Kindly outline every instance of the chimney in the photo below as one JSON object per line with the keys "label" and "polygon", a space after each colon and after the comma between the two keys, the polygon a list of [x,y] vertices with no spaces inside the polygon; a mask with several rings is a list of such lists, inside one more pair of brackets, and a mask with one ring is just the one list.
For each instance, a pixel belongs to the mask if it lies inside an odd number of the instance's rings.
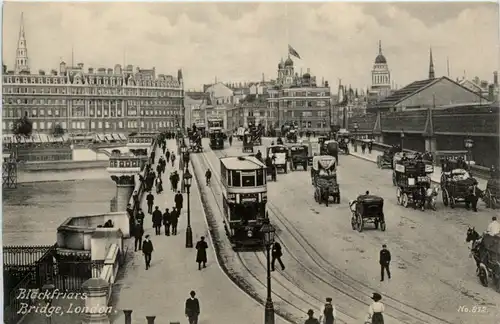
{"label": "chimney", "polygon": [[66,64],[64,61],[60,63],[60,71],[58,71],[62,74],[66,73]]}
{"label": "chimney", "polygon": [[84,65],[83,63],[78,63],[77,65],[78,69],[83,69]]}
{"label": "chimney", "polygon": [[493,74],[493,81],[494,85],[498,85],[498,73],[496,70]]}
{"label": "chimney", "polygon": [[89,67],[88,69],[88,73],[91,74],[93,74],[94,70],[93,68]]}
{"label": "chimney", "polygon": [[132,310],[123,310],[125,317],[125,324],[132,324],[131,313],[132,315]]}

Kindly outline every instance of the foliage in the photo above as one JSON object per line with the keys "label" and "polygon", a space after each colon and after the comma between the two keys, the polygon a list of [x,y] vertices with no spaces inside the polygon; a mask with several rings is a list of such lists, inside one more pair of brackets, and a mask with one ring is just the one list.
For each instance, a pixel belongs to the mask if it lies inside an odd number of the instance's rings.
{"label": "foliage", "polygon": [[64,135],[65,131],[63,127],[59,124],[55,124],[55,125],[52,130],[52,135],[55,137],[60,137]]}
{"label": "foliage", "polygon": [[30,137],[32,133],[33,129],[33,125],[31,121],[29,120],[27,116],[24,116],[15,121],[13,125],[12,131],[14,135],[19,136]]}

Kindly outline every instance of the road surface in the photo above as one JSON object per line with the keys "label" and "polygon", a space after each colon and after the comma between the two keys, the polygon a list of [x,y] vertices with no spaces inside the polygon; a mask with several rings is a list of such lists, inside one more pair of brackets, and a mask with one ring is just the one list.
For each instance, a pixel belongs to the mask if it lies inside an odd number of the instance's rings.
{"label": "road surface", "polygon": [[[340,156],[338,175],[342,198],[341,204],[327,207],[314,202],[309,172],[297,171],[278,175],[278,182],[268,183],[268,208],[271,220],[278,230],[278,239],[284,247],[286,270],[273,273],[273,287],[275,306],[281,312],[287,314],[296,321],[303,319],[308,308],[319,309],[325,297],[332,297],[340,313],[339,323],[360,323],[365,317],[371,294],[376,291],[384,296],[387,323],[497,323],[499,318],[498,307],[500,295],[491,288],[485,288],[480,285],[476,276],[474,262],[469,257],[468,246],[465,242],[465,232],[469,224],[483,231],[494,212],[483,207],[477,214],[461,208],[451,210],[438,203],[438,210],[422,212],[418,210],[406,209],[396,204],[395,188],[392,184],[390,171],[377,169],[375,164],[350,156]],[[351,229],[348,201],[367,190],[385,199],[386,233],[367,227],[361,234]],[[265,283],[264,257],[262,253],[244,252],[225,257],[232,268],[261,298],[265,297]],[[219,172],[219,157],[227,155],[242,155],[241,142],[232,142],[234,146],[223,151],[211,151],[205,140],[203,154],[193,154],[193,160],[203,168],[211,167],[217,179]],[[383,243],[387,244],[393,256],[391,267],[393,277],[390,281],[380,282],[380,271],[378,263],[378,253]],[[211,188],[213,210],[218,209],[216,199],[220,205],[220,183],[214,178]],[[269,145],[270,139],[264,139],[264,145]]]}

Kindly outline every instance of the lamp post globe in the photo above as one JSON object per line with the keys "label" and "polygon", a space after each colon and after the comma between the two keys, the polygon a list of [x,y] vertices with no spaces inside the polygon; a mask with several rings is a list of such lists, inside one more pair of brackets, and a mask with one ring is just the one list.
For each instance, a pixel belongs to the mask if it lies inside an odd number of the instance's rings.
{"label": "lamp post globe", "polygon": [[271,294],[272,293],[271,284],[271,256],[270,254],[271,246],[274,242],[275,238],[275,229],[270,223],[268,218],[266,218],[263,225],[261,229],[263,241],[266,249],[267,269],[267,296],[265,308],[264,324],[275,324],[274,307]]}
{"label": "lamp post globe", "polygon": [[468,152],[468,158],[469,172],[470,170],[470,166],[472,158],[472,149],[474,145],[474,141],[472,139],[468,138],[464,140],[464,144]]}
{"label": "lamp post globe", "polygon": [[188,248],[192,248],[193,246],[193,239],[191,226],[190,215],[190,187],[192,183],[192,179],[193,177],[189,171],[189,169],[186,169],[184,173],[183,178],[184,187],[186,188],[187,192],[187,219],[186,238],[185,247]]}
{"label": "lamp post globe", "polygon": [[356,141],[358,136],[358,134],[357,136],[359,126],[357,122],[356,121],[353,125],[354,132],[355,134],[353,142],[354,150],[356,153],[357,151],[357,141]]}
{"label": "lamp post globe", "polygon": [[401,152],[403,152],[404,141],[405,135],[404,131],[402,128],[400,132],[400,136],[401,144],[400,142]]}

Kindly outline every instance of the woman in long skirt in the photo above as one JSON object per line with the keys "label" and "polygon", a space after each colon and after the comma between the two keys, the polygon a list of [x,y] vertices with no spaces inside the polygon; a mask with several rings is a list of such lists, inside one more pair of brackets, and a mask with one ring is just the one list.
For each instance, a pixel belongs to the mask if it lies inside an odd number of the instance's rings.
{"label": "woman in long skirt", "polygon": [[383,298],[382,297],[379,293],[373,293],[372,300],[374,301],[369,307],[368,315],[366,323],[377,324],[384,324],[384,320],[383,313],[385,309],[383,304],[379,301]]}

